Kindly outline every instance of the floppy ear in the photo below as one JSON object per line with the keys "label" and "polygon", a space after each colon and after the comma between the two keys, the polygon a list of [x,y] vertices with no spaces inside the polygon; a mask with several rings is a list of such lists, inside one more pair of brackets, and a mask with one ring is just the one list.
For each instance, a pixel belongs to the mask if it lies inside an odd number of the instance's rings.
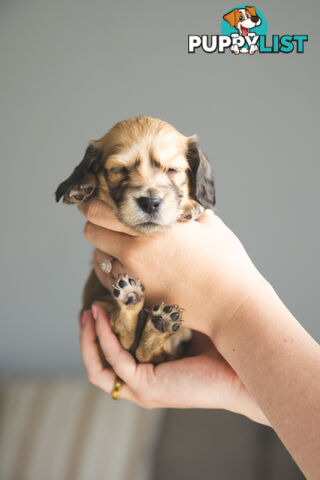
{"label": "floppy ear", "polygon": [[96,192],[98,184],[96,174],[99,170],[101,165],[101,151],[93,141],[87,148],[84,156],[82,160],[69,177],[59,185],[55,193],[55,198],[57,203],[63,196],[63,202],[68,204],[75,203],[80,203],[93,196]]}
{"label": "floppy ear", "polygon": [[227,14],[223,16],[223,19],[227,21],[230,25],[231,27],[235,27],[236,22],[235,17],[235,9],[233,10]]}
{"label": "floppy ear", "polygon": [[257,14],[256,15],[256,10],[254,6],[246,6],[245,9],[246,10],[250,13],[251,16],[256,16]]}
{"label": "floppy ear", "polygon": [[215,195],[215,188],[212,170],[209,162],[203,153],[199,146],[197,137],[193,136],[188,139],[187,159],[189,164],[188,177],[189,175],[189,182],[190,196],[204,207],[210,209],[214,207],[216,202]]}

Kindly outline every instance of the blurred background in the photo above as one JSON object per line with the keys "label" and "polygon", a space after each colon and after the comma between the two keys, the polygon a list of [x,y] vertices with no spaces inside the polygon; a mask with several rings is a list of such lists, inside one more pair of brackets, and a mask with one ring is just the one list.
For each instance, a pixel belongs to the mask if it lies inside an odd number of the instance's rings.
{"label": "blurred background", "polygon": [[316,20],[320,15],[319,1],[307,0],[302,4],[296,0],[261,0],[257,6],[268,20],[268,34],[310,34],[304,54],[247,55],[187,53],[187,34],[219,34],[222,16],[235,5],[219,0],[180,1],[30,0],[0,0],[0,42],[1,64],[0,87],[1,191],[1,245],[0,286],[2,331],[0,337],[0,480],[77,479],[194,479],[201,473],[202,479],[234,480],[303,478],[272,431],[240,416],[220,411],[146,411],[122,401],[115,404],[86,381],[80,356],[77,321],[81,292],[89,267],[92,249],[82,235],[84,221],[76,209],[55,204],[53,194],[58,183],[66,177],[80,160],[89,140],[101,137],[116,121],[142,114],[166,119],[185,135],[197,134],[213,166],[216,180],[218,213],[241,239],[250,256],[300,322],[316,340],[320,340],[318,299],[320,258],[318,128],[319,86],[319,59]]}

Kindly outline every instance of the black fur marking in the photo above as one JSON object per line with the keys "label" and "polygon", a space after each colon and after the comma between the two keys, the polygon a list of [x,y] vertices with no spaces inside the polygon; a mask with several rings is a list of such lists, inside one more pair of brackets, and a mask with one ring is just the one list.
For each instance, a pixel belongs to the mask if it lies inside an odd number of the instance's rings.
{"label": "black fur marking", "polygon": [[130,345],[129,351],[134,357],[136,360],[135,353],[137,348],[140,342],[144,328],[146,324],[148,317],[148,311],[145,309],[143,309],[139,312],[137,324],[135,332],[135,337],[134,341],[131,346]]}
{"label": "black fur marking", "polygon": [[102,161],[102,155],[100,150],[94,145],[89,145],[82,160],[69,177],[59,185],[55,193],[55,198],[57,203],[73,186],[75,186],[85,182],[86,175],[90,172],[96,174],[100,170]]}
{"label": "black fur marking", "polygon": [[102,173],[107,183],[108,183],[109,174],[107,169],[104,167],[102,169]]}
{"label": "black fur marking", "polygon": [[109,193],[115,204],[119,206],[123,200],[124,195],[127,188],[127,184],[129,179],[129,170],[125,167],[123,167],[122,175],[123,175],[121,179],[117,184],[112,186],[112,184],[109,177],[109,173],[107,169],[104,167],[102,171],[105,179],[108,186]]}
{"label": "black fur marking", "polygon": [[161,164],[157,159],[156,160],[152,154],[150,157],[150,163],[153,167],[158,168],[162,168]]}
{"label": "black fur marking", "polygon": [[106,178],[108,184],[109,190],[110,195],[116,204],[119,205],[123,200],[127,187],[127,182],[129,178],[128,174],[127,176],[123,177],[117,184],[116,186],[111,186],[110,179]]}
{"label": "black fur marking", "polygon": [[177,198],[180,199],[183,197],[183,191],[174,183],[173,179],[169,177],[170,183],[175,193]]}
{"label": "black fur marking", "polygon": [[191,141],[188,146],[187,158],[190,168],[188,172],[189,180],[190,196],[201,204],[204,208],[213,208],[216,203],[214,181],[210,164],[196,141]]}
{"label": "black fur marking", "polygon": [[137,159],[136,159],[132,167],[132,170],[138,170],[139,167],[141,162],[139,158]]}

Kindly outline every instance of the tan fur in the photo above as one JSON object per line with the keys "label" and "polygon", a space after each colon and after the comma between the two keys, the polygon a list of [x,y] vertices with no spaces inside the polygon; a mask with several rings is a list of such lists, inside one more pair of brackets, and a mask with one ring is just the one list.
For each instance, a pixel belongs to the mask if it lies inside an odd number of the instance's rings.
{"label": "tan fur", "polygon": [[[119,209],[110,195],[109,187],[103,174],[98,175],[100,186],[98,196],[112,207],[114,212],[120,220],[132,228],[136,228],[135,222],[138,208],[134,200],[130,197],[132,189],[139,189],[136,196],[147,194],[164,196],[166,204],[163,216],[161,220],[164,228],[177,221],[180,216],[189,215],[189,210],[193,208],[190,203],[187,173],[189,166],[186,158],[186,154],[189,138],[182,135],[172,126],[166,122],[148,117],[139,117],[117,123],[108,133],[98,140],[92,143],[103,151],[104,166],[109,176],[110,185],[116,187],[123,178],[122,168],[128,168],[131,173],[128,191],[128,199],[123,206]],[[179,189],[183,199],[178,205],[172,193],[172,181]],[[152,228],[148,228],[144,233],[152,233]],[[169,169],[178,170],[168,174]]]}
{"label": "tan fur", "polygon": [[[59,186],[56,193],[57,202],[62,196],[65,203],[81,203],[92,196],[96,196],[108,204],[121,222],[140,232],[150,234],[168,227],[177,221],[184,221],[197,218],[204,209],[203,205],[214,206],[214,190],[210,165],[199,148],[196,136],[188,137],[183,135],[167,122],[149,117],[142,116],[119,122],[101,138],[90,143],[83,160],[68,179]],[[119,297],[105,290],[92,270],[87,281],[83,295],[83,310],[90,308],[93,303],[103,305],[109,313],[112,329],[117,335],[123,347],[131,351],[136,343],[135,354],[138,361],[158,363],[179,356],[181,342],[191,337],[188,330],[180,327],[182,310],[177,306],[171,306],[173,313],[161,313],[161,323],[157,312],[147,312],[143,309],[144,295],[139,280],[131,279],[126,275],[116,280],[115,290],[119,290]],[[161,207],[154,220],[150,221],[138,205],[138,199],[145,196],[161,197]],[[145,324],[140,338],[137,337],[138,318],[145,318]],[[120,289],[119,284],[120,279],[126,283],[126,287]],[[131,287],[128,280],[134,281],[135,285]],[[161,304],[161,311],[167,307]],[[174,319],[178,314],[178,320],[172,320],[172,314]],[[127,303],[133,299],[136,303]]]}

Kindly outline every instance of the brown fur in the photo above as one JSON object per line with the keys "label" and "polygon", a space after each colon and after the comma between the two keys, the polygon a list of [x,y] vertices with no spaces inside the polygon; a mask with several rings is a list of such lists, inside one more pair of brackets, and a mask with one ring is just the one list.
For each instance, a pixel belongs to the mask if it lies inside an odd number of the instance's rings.
{"label": "brown fur", "polygon": [[[242,13],[239,9],[235,9],[222,17],[229,23],[231,27],[233,27],[237,26],[240,20],[241,15],[242,17]],[[245,6],[245,11],[249,13],[252,17],[253,17],[257,16],[255,7],[251,6]]]}
{"label": "brown fur", "polygon": [[247,6],[246,5],[245,10],[250,13],[250,15],[254,17],[257,16],[256,10],[254,6]]}
{"label": "brown fur", "polygon": [[[196,218],[201,214],[204,208],[213,208],[215,201],[214,185],[210,165],[200,148],[196,136],[186,137],[168,123],[151,117],[141,116],[119,122],[101,138],[90,143],[81,162],[67,179],[58,186],[56,193],[56,202],[62,198],[66,204],[80,203],[95,196],[107,203],[121,222],[141,233],[150,234],[168,227],[177,221],[184,221]],[[92,270],[85,286],[83,297],[83,309],[89,309],[93,303],[103,304],[110,314],[113,331],[117,334],[122,346],[133,353],[139,361],[157,363],[178,356],[181,342],[190,338],[190,332],[184,328],[179,328],[181,321],[181,309],[177,306],[171,306],[173,310],[166,314],[169,306],[160,305],[161,316],[156,312],[143,309],[144,294],[138,280],[131,279],[136,285],[130,285],[128,276],[119,277],[115,286],[120,292],[118,298],[102,286]],[[154,213],[147,213],[139,207],[138,199],[142,197],[156,197],[162,200],[160,210]],[[124,288],[119,287],[119,280],[127,284]]]}

